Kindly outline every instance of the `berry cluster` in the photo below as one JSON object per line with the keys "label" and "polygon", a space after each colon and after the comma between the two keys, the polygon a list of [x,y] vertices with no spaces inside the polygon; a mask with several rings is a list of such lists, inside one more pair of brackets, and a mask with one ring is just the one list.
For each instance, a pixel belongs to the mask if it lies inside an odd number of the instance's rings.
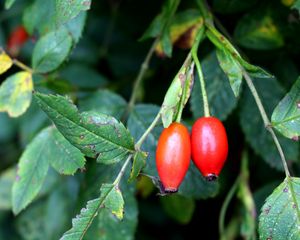
{"label": "berry cluster", "polygon": [[203,176],[209,181],[216,180],[226,160],[228,153],[228,143],[226,131],[221,121],[214,117],[201,117],[193,124],[191,135],[190,135],[188,130],[183,124],[175,122],[173,123],[167,128],[163,130],[159,139],[156,152],[156,162],[158,173],[166,193],[177,192],[179,186],[183,180],[187,172],[191,158]]}

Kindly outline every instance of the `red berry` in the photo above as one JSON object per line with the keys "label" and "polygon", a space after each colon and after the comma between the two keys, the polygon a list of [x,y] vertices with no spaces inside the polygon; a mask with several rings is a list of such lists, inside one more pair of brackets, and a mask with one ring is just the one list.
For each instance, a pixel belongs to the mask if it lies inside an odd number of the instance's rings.
{"label": "red berry", "polygon": [[195,164],[202,174],[207,180],[215,180],[218,176],[227,158],[228,152],[228,143],[226,131],[221,121],[214,117],[202,117],[197,120],[194,124],[192,128],[191,140],[192,152],[192,158]]}
{"label": "red berry", "polygon": [[164,187],[165,192],[177,192],[179,186],[183,180],[189,167],[191,155],[191,151],[190,136],[187,128],[183,124],[179,123],[172,123],[169,127],[163,130],[159,138],[156,153],[156,163],[159,176]]}
{"label": "red berry", "polygon": [[24,27],[22,26],[18,26],[12,31],[8,39],[7,44],[7,49],[10,54],[14,57],[16,57],[18,54],[23,44],[28,40],[29,36]]}

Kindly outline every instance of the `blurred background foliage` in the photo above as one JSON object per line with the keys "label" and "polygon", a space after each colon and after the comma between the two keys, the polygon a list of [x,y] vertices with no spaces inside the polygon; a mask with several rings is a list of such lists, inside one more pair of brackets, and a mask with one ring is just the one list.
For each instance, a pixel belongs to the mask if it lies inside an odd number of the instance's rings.
{"label": "blurred background foliage", "polygon": [[[265,199],[284,177],[280,160],[274,144],[266,131],[254,101],[247,88],[243,84],[241,97],[235,98],[225,75],[218,65],[213,45],[206,39],[200,46],[199,54],[202,62],[212,114],[223,120],[228,133],[230,150],[227,162],[218,182],[213,184],[205,182],[195,168],[191,167],[178,195],[163,197],[156,196],[157,191],[147,177],[141,176],[136,184],[127,185],[126,178],[122,184],[125,201],[125,220],[120,224],[106,212],[102,212],[87,234],[86,239],[133,239],[170,239],[174,240],[187,239],[187,236],[204,236],[208,239],[218,239],[218,222],[220,210],[226,195],[240,173],[242,151],[247,148],[249,163],[249,187],[254,197],[257,215]],[[80,14],[70,28],[75,26],[74,39],[79,42],[71,51],[69,57],[56,71],[42,75],[34,75],[34,85],[36,90],[69,95],[76,102],[80,110],[94,110],[121,118],[132,90],[133,83],[141,64],[153,40],[139,41],[152,20],[161,11],[162,1],[114,0],[92,1],[91,10]],[[19,118],[11,118],[5,113],[0,113],[0,239],[57,239],[71,227],[71,218],[75,216],[88,200],[97,196],[101,183],[109,181],[116,175],[120,165],[108,166],[96,164],[94,160],[88,159],[85,168],[73,176],[62,176],[50,168],[38,198],[19,215],[13,216],[11,209],[11,188],[16,176],[16,164],[23,151],[38,132],[50,123],[46,116],[33,101],[26,113]],[[255,84],[269,115],[298,77],[300,69],[300,23],[299,12],[291,7],[294,0],[270,0],[258,1],[214,0],[208,2],[218,22],[222,24],[243,55],[252,63],[262,67],[274,75],[275,79],[255,79]],[[175,46],[171,57],[154,56],[142,85],[138,90],[138,104],[129,117],[127,125],[134,138],[138,139],[155,116],[169,85],[185,59],[187,51]],[[17,0],[9,10],[4,10],[4,1],[1,1],[0,24],[0,45],[5,48],[8,37],[16,26],[24,24],[31,33],[31,37],[22,48],[17,58],[30,66],[33,48],[38,38],[51,29],[50,1],[36,0]],[[234,197],[226,216],[226,239],[238,239],[252,231],[247,223],[244,203],[238,197]],[[184,120],[189,127],[195,118],[203,115],[202,102],[197,78],[191,98],[184,112]],[[292,173],[296,176],[300,176],[299,153],[299,142],[280,138]],[[144,173],[151,175],[157,175],[155,168],[155,148],[161,127],[157,127],[142,147],[150,153]],[[198,8],[193,0],[180,3],[179,11]],[[17,70],[15,66],[0,77],[0,83]],[[35,9],[39,9],[39,15],[34,15]],[[83,27],[82,37],[80,32]]]}

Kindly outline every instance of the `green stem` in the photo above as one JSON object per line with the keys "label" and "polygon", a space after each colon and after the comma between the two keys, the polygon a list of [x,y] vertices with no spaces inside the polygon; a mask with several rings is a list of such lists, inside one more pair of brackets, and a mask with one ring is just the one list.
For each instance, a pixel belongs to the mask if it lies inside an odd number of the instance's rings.
{"label": "green stem", "polygon": [[225,229],[225,218],[226,214],[229,204],[231,201],[236,191],[240,180],[240,176],[238,176],[231,188],[226,197],[221,208],[220,214],[219,217],[219,233],[221,237],[224,233]]}
{"label": "green stem", "polygon": [[148,135],[153,129],[156,125],[159,120],[160,120],[161,114],[159,111],[155,118],[152,122],[148,128],[141,137],[135,145],[135,149],[138,150],[140,150],[140,148],[143,143]]}
{"label": "green stem", "polygon": [[130,99],[126,112],[125,117],[131,112],[134,106],[137,96],[138,90],[142,82],[144,76],[146,72],[149,67],[149,63],[152,57],[156,47],[158,43],[160,38],[158,36],[153,43],[144,60],[142,64],[141,65],[139,72],[134,82],[133,90]]}
{"label": "green stem", "polygon": [[195,42],[191,50],[192,56],[195,63],[199,79],[200,83],[203,100],[204,113],[205,117],[209,117],[210,116],[208,99],[206,89],[205,82],[201,66],[200,62],[197,55],[198,51],[199,44],[202,38],[204,32],[204,28],[201,28],[198,33],[196,37]]}
{"label": "green stem", "polygon": [[266,128],[270,133],[276,146],[282,161],[283,166],[285,171],[285,175],[288,177],[290,177],[290,175],[287,164],[285,156],[283,150],[275,133],[271,126],[271,123],[267,115],[260,98],[255,87],[251,78],[248,73],[244,70],[243,71],[243,75],[248,86],[253,96],[258,107],[260,113],[262,117],[264,124]]}
{"label": "green stem", "polygon": [[34,72],[32,68],[28,67],[28,66],[16,59],[13,59],[13,63],[17,66],[23,70],[24,70],[32,74]]}
{"label": "green stem", "polygon": [[113,181],[113,185],[117,186],[122,178],[125,172],[126,168],[128,165],[132,157],[132,154],[130,154],[124,163],[114,182]]}
{"label": "green stem", "polygon": [[[251,78],[245,69],[243,69],[243,76],[254,98],[259,110],[260,114],[262,117],[264,124],[266,128],[270,133],[276,146],[280,156],[285,171],[285,175],[290,178],[290,175],[284,153],[278,139],[274,131],[273,131],[271,123],[267,115],[260,98],[258,94]],[[206,26],[217,36],[218,32],[213,26],[213,22],[211,21],[210,16],[212,16],[209,11],[207,6],[204,4],[203,0],[197,0],[200,10],[205,18],[208,18],[208,24],[206,21]],[[227,43],[231,44],[230,42]],[[221,25],[221,23],[218,24]]]}
{"label": "green stem", "polygon": [[205,1],[206,0],[197,0],[197,3],[199,7],[201,13],[205,20],[205,22],[210,23],[212,26],[213,24],[213,17],[211,13],[208,9],[208,7]]}

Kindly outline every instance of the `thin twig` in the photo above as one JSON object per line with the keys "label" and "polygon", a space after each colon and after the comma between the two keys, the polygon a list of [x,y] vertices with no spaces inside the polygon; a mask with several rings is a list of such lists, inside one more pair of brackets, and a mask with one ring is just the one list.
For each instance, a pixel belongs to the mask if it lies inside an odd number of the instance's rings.
{"label": "thin twig", "polygon": [[127,115],[131,112],[134,106],[137,96],[138,90],[142,82],[144,76],[149,67],[149,63],[152,57],[156,47],[158,43],[160,38],[158,36],[154,41],[145,58],[142,64],[141,65],[139,72],[134,82],[134,84],[132,94],[130,98],[130,100],[125,113],[125,117],[124,117],[126,120]]}
{"label": "thin twig", "polygon": [[233,197],[235,192],[236,192],[240,179],[240,174],[236,179],[234,183],[228,193],[222,205],[219,217],[219,233],[221,237],[224,233],[225,229],[225,218],[226,214],[229,204],[231,201]]}
{"label": "thin twig", "polygon": [[135,149],[138,150],[139,150],[141,146],[146,138],[156,125],[157,123],[160,119],[161,114],[159,111],[155,118],[152,122],[148,128],[141,137],[135,145]]}
{"label": "thin twig", "polygon": [[132,154],[130,154],[123,165],[115,180],[113,183],[113,185],[117,186],[122,178],[125,172],[126,168],[128,165],[132,157]]}
{"label": "thin twig", "polygon": [[13,59],[13,63],[20,68],[28,72],[33,73],[34,72],[32,68],[29,67],[23,63],[16,59]]}
{"label": "thin twig", "polygon": [[262,117],[264,124],[266,128],[271,134],[281,158],[285,173],[287,177],[290,177],[290,175],[287,164],[285,156],[283,150],[275,133],[271,126],[271,123],[267,115],[260,98],[255,87],[251,78],[248,73],[244,70],[243,73],[243,75],[248,86],[253,96],[258,107],[260,113]]}

